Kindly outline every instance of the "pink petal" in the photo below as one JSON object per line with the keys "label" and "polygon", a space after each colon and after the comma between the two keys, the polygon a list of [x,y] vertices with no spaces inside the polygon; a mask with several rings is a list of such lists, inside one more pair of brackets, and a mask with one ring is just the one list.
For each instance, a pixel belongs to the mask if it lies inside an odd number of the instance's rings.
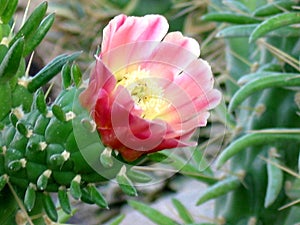
{"label": "pink petal", "polygon": [[167,35],[164,39],[157,47],[144,65],[143,68],[150,70],[153,76],[158,76],[167,78],[172,79],[178,74],[182,71],[186,69],[192,62],[198,58],[200,53],[200,49],[199,45],[195,40],[191,38],[183,37],[180,32],[172,32]]}
{"label": "pink petal", "polygon": [[134,17],[132,16],[128,17],[124,15],[117,16],[109,22],[108,26],[105,27],[103,31],[103,39],[101,49],[102,54],[115,48],[119,46],[135,42],[144,41],[160,41],[166,34],[168,30],[168,23],[166,19],[162,16],[158,15],[147,15],[143,17]]}
{"label": "pink petal", "polygon": [[115,97],[114,101],[111,106],[111,117],[112,127],[118,139],[122,144],[128,148],[135,150],[142,151],[148,151],[154,148],[160,144],[166,132],[166,126],[165,122],[161,121],[149,121],[142,118],[136,115],[133,102],[130,97],[127,90],[125,89],[121,92]]}
{"label": "pink petal", "polygon": [[167,34],[163,41],[164,42],[176,45],[181,47],[187,50],[192,53],[197,57],[201,56],[200,55],[200,47],[198,43],[195,39],[187,37],[184,37],[181,32],[171,32]]}
{"label": "pink petal", "polygon": [[89,81],[89,85],[87,89],[82,92],[79,97],[81,102],[82,106],[88,109],[89,110],[93,109],[95,104],[97,100],[99,90],[104,89],[109,93],[112,92],[116,84],[116,82],[115,78],[112,74],[101,61],[100,59],[96,59],[96,64],[92,72],[91,71],[91,76]]}

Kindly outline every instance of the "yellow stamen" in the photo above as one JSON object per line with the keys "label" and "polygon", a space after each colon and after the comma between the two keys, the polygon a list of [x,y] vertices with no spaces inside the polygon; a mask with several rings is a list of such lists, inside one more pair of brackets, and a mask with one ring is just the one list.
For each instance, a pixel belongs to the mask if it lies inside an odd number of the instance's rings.
{"label": "yellow stamen", "polygon": [[150,72],[144,69],[133,67],[135,68],[127,68],[126,71],[123,70],[115,74],[115,75],[118,80],[118,85],[122,85],[128,90],[132,97],[135,103],[139,108],[143,110],[142,117],[146,119],[153,119],[157,118],[159,114],[169,106],[169,102],[164,98],[164,91],[158,84],[158,79],[154,79],[150,77]]}

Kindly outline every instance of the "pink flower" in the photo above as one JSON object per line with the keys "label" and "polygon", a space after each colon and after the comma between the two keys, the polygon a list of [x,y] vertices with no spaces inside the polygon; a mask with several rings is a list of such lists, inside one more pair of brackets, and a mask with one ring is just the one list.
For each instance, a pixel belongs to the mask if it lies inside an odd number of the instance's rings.
{"label": "pink flower", "polygon": [[193,39],[185,37],[179,32],[172,32],[167,34],[168,24],[164,17],[157,15],[149,15],[142,17],[128,17],[124,15],[120,15],[111,20],[103,32],[103,39],[101,47],[101,52],[96,58],[96,64],[91,74],[88,87],[80,96],[80,100],[83,106],[89,110],[96,123],[102,141],[106,146],[119,151],[125,160],[132,161],[144,154],[177,147],[192,146],[197,144],[188,140],[198,127],[206,125],[209,114],[208,110],[212,109],[220,102],[221,96],[220,92],[213,88],[213,77],[210,67],[207,62],[199,58],[200,52],[199,44]]}

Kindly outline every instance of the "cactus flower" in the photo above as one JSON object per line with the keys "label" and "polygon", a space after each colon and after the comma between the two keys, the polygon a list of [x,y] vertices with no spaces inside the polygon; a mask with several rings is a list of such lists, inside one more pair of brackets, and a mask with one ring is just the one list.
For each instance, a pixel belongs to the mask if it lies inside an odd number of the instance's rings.
{"label": "cactus flower", "polygon": [[213,88],[213,78],[211,69],[207,62],[199,58],[200,52],[199,44],[194,39],[183,36],[180,32],[168,32],[168,23],[165,18],[159,15],[147,15],[143,17],[128,17],[124,15],[120,15],[113,18],[104,29],[101,51],[96,57],[96,62],[91,74],[88,86],[80,95],[80,100],[82,104],[91,114],[97,126],[98,132],[104,145],[119,152],[126,161],[133,161],[145,154],[167,149],[178,147],[193,146],[197,144],[189,140],[197,128],[206,125],[210,109],[214,108],[220,102],[221,96],[220,92]]}

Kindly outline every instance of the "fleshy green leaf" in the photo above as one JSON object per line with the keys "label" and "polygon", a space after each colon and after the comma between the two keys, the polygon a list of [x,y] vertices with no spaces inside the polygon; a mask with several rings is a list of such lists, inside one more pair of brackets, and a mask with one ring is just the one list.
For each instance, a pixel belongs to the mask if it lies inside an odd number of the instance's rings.
{"label": "fleshy green leaf", "polygon": [[152,221],[158,225],[180,225],[177,222],[166,216],[157,210],[152,208],[146,204],[131,200],[130,202],[129,200],[129,205],[141,213]]}
{"label": "fleshy green leaf", "polygon": [[225,179],[220,181],[209,187],[199,199],[197,202],[197,206],[198,205],[202,204],[210,200],[225,194],[239,187],[241,183],[238,177],[229,177]]}
{"label": "fleshy green leaf", "polygon": [[248,147],[253,146],[257,146],[265,144],[273,144],[274,142],[283,141],[291,141],[291,140],[295,141],[300,142],[300,139],[299,130],[289,129],[267,129],[263,130],[260,130],[259,132],[247,134],[232,142],[229,146],[225,148],[219,156],[217,160],[217,167],[219,168],[229,159],[241,151],[246,150]]}
{"label": "fleshy green leaf", "polygon": [[289,74],[283,73],[281,74],[275,74],[267,76],[260,77],[251,81],[247,83],[243,86],[236,92],[232,98],[228,107],[228,111],[232,111],[241,103],[247,98],[251,95],[261,90],[272,87],[284,87],[299,86],[300,84],[300,79],[299,74],[287,73]]}
{"label": "fleshy green leaf", "polygon": [[281,27],[288,26],[288,25],[300,23],[300,13],[298,12],[292,12],[288,13],[283,13],[278,15],[272,16],[274,17],[269,18],[257,26],[255,29],[252,33],[249,39],[249,42],[252,42],[263,36],[268,33]]}
{"label": "fleshy green leaf", "polygon": [[181,219],[186,223],[193,223],[194,221],[191,215],[186,207],[178,200],[174,198],[173,197],[172,202],[178,213]]}

